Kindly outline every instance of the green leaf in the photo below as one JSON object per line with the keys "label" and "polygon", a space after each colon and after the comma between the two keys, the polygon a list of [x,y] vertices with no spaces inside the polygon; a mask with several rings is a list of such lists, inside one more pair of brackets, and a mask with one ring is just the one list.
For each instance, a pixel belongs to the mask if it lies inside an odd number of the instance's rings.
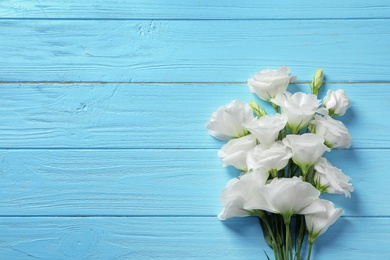
{"label": "green leaf", "polygon": [[270,258],[266,252],[267,251],[263,250],[268,260],[270,260]]}
{"label": "green leaf", "polygon": [[271,235],[270,235],[266,226],[263,220],[259,217],[259,221],[262,229],[264,238],[267,244],[271,247],[272,247],[272,240]]}

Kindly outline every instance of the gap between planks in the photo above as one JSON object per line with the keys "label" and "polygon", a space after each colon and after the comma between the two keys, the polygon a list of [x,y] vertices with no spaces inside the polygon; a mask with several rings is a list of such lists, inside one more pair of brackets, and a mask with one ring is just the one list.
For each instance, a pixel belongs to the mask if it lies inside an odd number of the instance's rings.
{"label": "gap between planks", "polygon": [[[8,81],[0,81],[0,85],[4,85],[27,84],[64,84],[62,85],[71,84],[77,85],[96,84],[104,85],[113,84],[127,84],[131,85],[144,84],[142,85],[151,84],[161,85],[178,84],[176,85],[184,84],[188,85],[193,84],[200,84],[204,85],[211,84],[219,85],[224,84],[235,84],[239,85],[242,84],[246,84],[246,82],[126,82],[118,81],[120,82],[110,81],[105,82],[95,81],[22,81],[18,82]],[[357,82],[345,82],[342,81],[338,82],[324,82],[324,84],[332,85],[335,84],[347,84],[351,85],[358,84],[363,84],[370,85],[374,84],[379,85],[383,85],[390,84],[390,81],[376,82],[363,82],[365,81]],[[312,82],[306,81],[299,81],[292,83],[289,85],[309,84]]]}
{"label": "gap between planks", "polygon": [[60,20],[67,21],[337,21],[374,20],[389,20],[390,17],[365,17],[340,17],[308,18],[165,18],[161,17],[151,18],[112,18],[108,17],[98,18],[50,18],[41,17],[31,18],[6,17],[0,18],[0,20],[19,20],[23,21],[27,20],[37,21],[35,20],[46,21],[56,21]]}
{"label": "gap between planks", "polygon": [[[208,215],[0,215],[0,219],[3,218],[217,218],[217,215]],[[390,215],[376,216],[366,216],[350,215],[348,216],[342,216],[339,218],[348,219],[354,218],[357,219],[385,219],[390,218]]]}
{"label": "gap between planks", "polygon": [[[126,150],[130,151],[134,150],[139,151],[148,151],[152,150],[157,151],[168,151],[166,150],[173,151],[177,150],[196,151],[203,150],[207,151],[211,151],[213,150],[218,151],[218,148],[204,148],[198,147],[200,148],[186,147],[181,148],[175,147],[168,147],[160,148],[162,147],[141,148],[127,147],[129,148],[123,147],[0,147],[0,151],[13,150],[22,150],[20,151],[27,150],[68,150],[75,151],[79,150],[82,151],[89,150],[93,151],[122,150]],[[348,151],[355,150],[390,150],[390,147],[378,147],[372,148],[356,147],[358,148],[339,149],[335,149],[339,151],[342,150]]]}

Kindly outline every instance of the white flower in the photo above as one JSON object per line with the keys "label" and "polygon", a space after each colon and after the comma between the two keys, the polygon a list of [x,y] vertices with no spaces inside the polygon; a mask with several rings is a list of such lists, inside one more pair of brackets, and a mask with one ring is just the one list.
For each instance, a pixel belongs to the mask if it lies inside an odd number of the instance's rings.
{"label": "white flower", "polygon": [[331,151],[324,143],[324,138],[321,136],[316,134],[306,133],[308,134],[296,135],[288,135],[282,140],[286,145],[291,148],[293,154],[292,158],[295,164],[297,164],[301,168],[304,175],[306,174],[309,168],[315,164],[324,153],[326,151]]}
{"label": "white flower", "polygon": [[311,127],[312,132],[322,136],[325,138],[325,143],[328,147],[333,148],[348,148],[351,146],[352,138],[344,124],[340,121],[336,120],[331,117],[327,115],[323,117],[316,114],[315,119],[312,123],[313,123],[313,127]]}
{"label": "white flower", "polygon": [[320,202],[326,210],[324,211],[305,215],[306,226],[309,234],[309,241],[312,245],[317,237],[324,233],[331,225],[335,223],[338,218],[344,213],[343,209],[339,208],[334,208],[334,204],[329,201],[320,199]]}
{"label": "white flower", "polygon": [[348,97],[346,95],[345,90],[341,89],[339,89],[335,91],[331,90],[328,90],[327,95],[324,99],[323,102],[323,106],[327,108],[329,111],[330,116],[335,115],[341,116],[344,115],[346,111],[350,106],[350,101]]}
{"label": "white flower", "polygon": [[297,92],[293,94],[286,92],[282,94],[278,94],[275,98],[271,99],[271,102],[281,107],[281,112],[287,116],[288,120],[287,126],[291,129],[292,133],[296,134],[302,129],[308,126],[314,115],[318,110],[320,103],[316,96],[312,94],[308,94],[301,92]]}
{"label": "white flower", "polygon": [[279,114],[271,116],[265,115],[259,118],[255,118],[245,123],[244,124],[245,128],[250,131],[254,135],[255,135],[257,139],[261,144],[270,145],[275,142],[278,137],[279,131],[283,129],[287,122],[287,118]]}
{"label": "white flower", "polygon": [[277,70],[267,69],[259,72],[252,78],[248,79],[248,86],[250,91],[255,94],[260,98],[267,101],[274,97],[279,93],[285,92],[287,88],[289,83],[294,81],[296,77],[292,76],[289,76],[290,68],[288,67],[282,67]]}
{"label": "white flower", "polygon": [[[261,188],[256,196],[252,196],[244,206],[245,209],[250,210],[259,209],[281,214],[284,217],[288,219],[294,214],[308,214],[324,210],[320,204],[312,203],[319,199],[320,192],[309,183],[302,181],[300,178],[294,177],[292,178],[274,178],[272,181]],[[263,202],[265,198],[266,202]]]}
{"label": "white flower", "polygon": [[241,125],[248,120],[254,118],[253,111],[251,107],[247,104],[245,104],[238,100],[235,100],[230,103],[217,109],[212,115],[206,126],[208,130],[209,134],[220,140],[231,140],[229,139],[245,136],[249,132]]}
{"label": "white flower", "polygon": [[[257,193],[260,188],[264,186],[268,177],[268,173],[250,172],[252,173],[247,173],[239,177],[239,179],[235,178],[229,181],[226,187],[223,191],[221,196],[221,200],[224,206],[224,207],[217,217],[222,220],[234,217],[240,217],[249,216],[250,211],[244,209],[244,205],[247,201],[250,198]],[[260,200],[262,198],[257,198]]]}
{"label": "white flower", "polygon": [[353,192],[354,188],[353,188],[352,184],[348,183],[351,179],[351,178],[347,176],[339,169],[331,164],[328,160],[324,158],[320,158],[314,166],[315,171],[314,180],[318,189],[324,190],[325,192],[333,194],[342,194],[344,193],[347,198],[351,196],[350,192]]}
{"label": "white flower", "polygon": [[247,154],[257,145],[257,141],[255,136],[251,134],[240,138],[230,140],[229,142],[222,146],[218,153],[218,157],[222,158],[223,166],[227,166],[231,165],[238,169],[243,171],[247,171]]}
{"label": "white flower", "polygon": [[270,172],[274,171],[275,172],[282,169],[287,165],[289,160],[292,156],[291,150],[283,142],[279,141],[272,144],[269,148],[268,146],[260,145],[256,146],[248,155],[247,163],[249,169],[262,169],[263,171]]}

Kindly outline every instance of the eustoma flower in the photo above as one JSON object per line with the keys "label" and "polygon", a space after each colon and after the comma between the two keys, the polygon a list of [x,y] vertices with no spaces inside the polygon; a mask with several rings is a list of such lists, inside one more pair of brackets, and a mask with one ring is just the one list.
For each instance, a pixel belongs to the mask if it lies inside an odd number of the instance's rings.
{"label": "eustoma flower", "polygon": [[294,162],[301,168],[304,176],[307,174],[309,168],[315,164],[326,151],[331,151],[328,147],[324,145],[324,137],[314,134],[308,133],[301,135],[287,135],[285,139],[282,139],[284,143],[291,148],[293,154],[292,158]]}
{"label": "eustoma flower", "polygon": [[333,203],[329,201],[325,200],[320,200],[321,203],[325,210],[305,215],[306,224],[309,235],[309,243],[312,245],[317,238],[319,236],[325,232],[344,212],[341,208],[335,208]]}
{"label": "eustoma flower", "polygon": [[250,133],[249,135],[239,138],[230,140],[227,144],[223,145],[222,147],[218,152],[218,157],[222,158],[223,166],[227,166],[231,165],[240,170],[244,171],[248,171],[247,162],[247,157],[248,153],[254,149],[257,144],[256,137]]}
{"label": "eustoma flower", "polygon": [[316,115],[311,127],[312,132],[324,137],[326,145],[331,148],[348,148],[351,146],[352,138],[344,124],[340,121],[336,120],[331,117],[327,115],[323,117],[318,115]]}
{"label": "eustoma flower", "polygon": [[[235,178],[229,181],[227,185],[222,194],[221,199],[224,207],[218,216],[219,219],[224,220],[233,217],[242,217],[250,215],[250,211],[244,208],[244,204],[255,194],[257,194],[259,189],[264,186],[266,181],[268,177],[268,173],[259,173],[248,173],[243,175],[239,178]],[[260,196],[257,200],[261,200]],[[265,199],[263,202],[266,203]]]}
{"label": "eustoma flower", "polygon": [[250,91],[255,94],[260,98],[267,101],[274,97],[279,93],[285,92],[290,82],[294,81],[296,77],[292,76],[289,76],[290,68],[288,67],[282,67],[277,70],[267,69],[259,72],[252,78],[248,79],[248,86]]}
{"label": "eustoma flower", "polygon": [[247,104],[245,104],[238,100],[235,100],[225,106],[220,107],[218,110],[213,113],[210,119],[206,125],[206,127],[208,130],[209,134],[220,140],[231,140],[229,139],[245,136],[248,132],[243,125],[243,123],[250,119],[254,118],[253,111],[251,107]]}
{"label": "eustoma flower", "polygon": [[327,95],[324,99],[323,104],[329,111],[329,115],[332,115],[330,116],[336,115],[340,116],[344,115],[346,111],[350,106],[350,101],[346,94],[344,90],[340,89],[339,89],[335,91],[331,90],[328,90]]}
{"label": "eustoma flower", "polygon": [[259,144],[270,145],[275,142],[278,137],[279,132],[286,126],[287,118],[279,114],[275,114],[277,115],[271,116],[265,115],[259,118],[252,119],[244,124],[245,128],[249,130],[257,139],[261,143]]}
{"label": "eustoma flower", "polygon": [[354,190],[353,186],[348,182],[351,178],[345,175],[341,170],[334,166],[325,158],[320,158],[314,166],[315,172],[314,179],[315,185],[318,189],[328,193],[339,194],[345,194],[346,198],[351,196],[350,192]]}
{"label": "eustoma flower", "polygon": [[[300,178],[294,177],[292,178],[275,178],[268,184],[263,187],[259,191],[259,196],[254,196],[245,204],[245,208],[249,210],[256,209],[260,209],[275,213],[278,213],[284,216],[289,217],[296,213],[301,214],[308,214],[323,211],[324,207],[312,203],[319,198],[320,192],[310,184],[301,180]],[[267,203],[263,203],[265,198]]]}
{"label": "eustoma flower", "polygon": [[299,92],[292,94],[288,92],[282,93],[284,94],[279,94],[274,98],[269,101],[281,107],[281,113],[286,115],[288,119],[287,125],[291,130],[293,134],[297,134],[300,130],[308,126],[312,120],[315,114],[318,110],[320,102],[315,95],[311,94],[307,94]]}
{"label": "eustoma flower", "polygon": [[278,141],[270,146],[260,145],[256,146],[252,151],[248,153],[247,162],[248,168],[253,170],[262,169],[262,170],[271,173],[276,178],[277,172],[285,167],[292,156],[291,150],[282,142]]}

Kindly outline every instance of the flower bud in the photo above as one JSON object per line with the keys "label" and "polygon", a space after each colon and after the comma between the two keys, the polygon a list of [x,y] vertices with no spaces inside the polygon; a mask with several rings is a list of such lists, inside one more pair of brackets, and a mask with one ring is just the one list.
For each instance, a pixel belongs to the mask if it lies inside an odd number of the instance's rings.
{"label": "flower bud", "polygon": [[255,101],[251,100],[249,103],[249,104],[255,113],[258,117],[263,117],[261,116],[267,115],[266,111],[261,108]]}
{"label": "flower bud", "polygon": [[312,94],[317,95],[318,95],[318,93],[323,84],[324,75],[323,73],[323,69],[317,69],[314,76],[312,81],[310,85],[312,92]]}

